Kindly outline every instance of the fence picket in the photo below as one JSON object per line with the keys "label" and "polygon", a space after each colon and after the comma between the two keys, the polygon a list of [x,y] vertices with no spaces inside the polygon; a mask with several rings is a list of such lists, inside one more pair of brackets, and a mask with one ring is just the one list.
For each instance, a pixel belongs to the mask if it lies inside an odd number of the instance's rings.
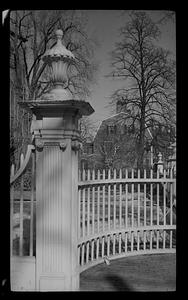
{"label": "fence picket", "polygon": [[131,231],[131,253],[134,249],[134,233],[135,232]]}
{"label": "fence picket", "polygon": [[170,231],[170,248],[171,250],[173,246],[172,243],[172,238],[173,236],[172,235],[173,233],[171,229]]}
{"label": "fence picket", "polygon": [[[152,227],[153,223],[153,185],[151,182],[150,187],[150,224]],[[153,171],[151,168],[150,173],[150,177],[152,180],[153,176]]]}
{"label": "fence picket", "polygon": [[89,237],[90,229],[90,187],[88,187],[87,190],[87,234]]}
{"label": "fence picket", "polygon": [[137,251],[139,251],[140,247],[140,231],[137,231]]}
{"label": "fence picket", "polygon": [[156,244],[156,249],[159,249],[159,230],[157,230]]}
{"label": "fence picket", "polygon": [[94,235],[95,227],[95,186],[92,186],[92,232]]}
{"label": "fence picket", "polygon": [[78,248],[78,264],[79,266],[81,262],[80,261],[80,253],[81,255],[80,245]]}
{"label": "fence picket", "polygon": [[[134,227],[134,183],[132,183],[131,186],[131,197],[132,209],[131,213],[132,219],[131,223],[132,225],[130,226]],[[134,171],[132,168],[132,175],[131,177],[133,180],[134,176]]]}
{"label": "fence picket", "polygon": [[119,223],[120,221],[119,225],[120,229],[122,228],[122,184],[120,184],[119,187],[119,214],[120,218]]}
{"label": "fence picket", "polygon": [[[99,234],[100,224],[100,185],[98,185],[97,192],[97,231]],[[97,176],[97,180],[100,180],[100,171],[98,170]]]}
{"label": "fence picket", "polygon": [[173,223],[173,185],[174,184],[170,183],[170,225],[174,224]]}
{"label": "fence picket", "polygon": [[157,225],[159,225],[159,215],[160,211],[158,210],[160,210],[159,201],[159,183],[157,183]]}
{"label": "fence picket", "polygon": [[128,184],[125,184],[125,190],[126,188],[125,193],[125,225],[127,229],[128,226]]}
{"label": "fence picket", "polygon": [[100,186],[98,186],[97,197],[97,231],[99,234],[100,226]]}
{"label": "fence picket", "polygon": [[[110,200],[111,196],[111,187],[112,186],[108,185],[108,230],[110,230],[110,212],[111,198]],[[110,179],[110,169],[108,172],[108,179]]]}
{"label": "fence picket", "polygon": [[125,254],[127,251],[127,232],[125,232]]}
{"label": "fence picket", "polygon": [[[144,183],[144,225],[145,227],[147,222],[145,221],[147,221],[146,208],[146,183]],[[146,171],[144,168],[144,179],[146,179]]]}
{"label": "fence picket", "polygon": [[150,230],[150,250],[152,250],[152,243],[153,245],[152,241],[153,237],[153,232],[154,231]]}
{"label": "fence picket", "polygon": [[96,250],[96,259],[98,259],[99,255],[99,238],[97,238],[97,243],[96,247],[97,245]]}
{"label": "fence picket", "polygon": [[85,237],[85,187],[83,190],[83,194],[81,195],[83,195],[82,204],[82,236]]}
{"label": "fence picket", "polygon": [[117,235],[113,234],[113,255],[115,255],[115,248],[116,236]]}
{"label": "fence picket", "polygon": [[[164,182],[163,189],[163,197],[164,203],[163,201],[164,205],[164,225],[166,225],[166,182]],[[163,173],[164,179],[166,178],[166,171],[165,169]]]}
{"label": "fence picket", "polygon": [[[138,228],[140,225],[140,183],[138,183]],[[138,178],[140,178],[140,170],[138,170]]]}
{"label": "fence picket", "polygon": [[119,254],[121,254],[121,251],[122,241],[121,237],[122,239],[121,233],[119,233]]}
{"label": "fence picket", "polygon": [[164,230],[163,233],[163,249],[165,249],[166,239],[166,230]]}
{"label": "fence picket", "polygon": [[104,257],[104,245],[105,241],[104,240],[104,235],[102,238],[102,257]]}
{"label": "fence picket", "polygon": [[[30,222],[30,246],[29,255],[32,256],[33,256],[33,226],[34,210],[34,187],[35,189],[34,185],[35,181],[34,182],[35,178],[35,153],[33,150],[32,157],[32,166],[31,183],[31,205]],[[80,206],[79,209],[80,211]]]}
{"label": "fence picket", "polygon": [[23,256],[23,175],[21,176],[20,191],[20,231],[19,246],[19,256]]}
{"label": "fence picket", "polygon": [[88,263],[89,259],[89,240],[86,245],[86,263]]}
{"label": "fence picket", "polygon": [[78,193],[78,238],[82,237],[81,236],[80,229],[82,225],[81,222],[81,191],[79,188]]}
{"label": "fence picket", "polygon": [[82,246],[81,257],[81,265],[84,265],[84,255],[85,245],[83,242]]}
{"label": "fence picket", "polygon": [[111,255],[110,254],[110,235],[108,235],[107,238],[107,256]]}
{"label": "fence picket", "polygon": [[113,227],[115,231],[116,227],[116,184],[114,184],[113,187],[113,195],[114,193],[113,200],[114,204],[113,211],[113,217],[114,225],[113,223],[114,226]]}
{"label": "fence picket", "polygon": [[94,240],[92,240],[91,245],[91,261],[93,261],[94,257]]}
{"label": "fence picket", "polygon": [[163,208],[164,220],[163,221],[165,226],[166,224],[166,183],[164,183],[163,188]]}
{"label": "fence picket", "polygon": [[146,250],[146,230],[144,230],[143,233],[143,249]]}
{"label": "fence picket", "polygon": [[[102,201],[103,209],[102,207],[103,212],[102,210],[103,214],[102,218],[103,222],[103,233],[105,230],[105,186],[103,183],[102,190],[103,195],[102,197]],[[105,170],[103,170],[103,181],[105,178]]]}
{"label": "fence picket", "polygon": [[86,179],[86,175],[85,177],[86,173],[84,168],[82,174],[82,180],[85,181]]}

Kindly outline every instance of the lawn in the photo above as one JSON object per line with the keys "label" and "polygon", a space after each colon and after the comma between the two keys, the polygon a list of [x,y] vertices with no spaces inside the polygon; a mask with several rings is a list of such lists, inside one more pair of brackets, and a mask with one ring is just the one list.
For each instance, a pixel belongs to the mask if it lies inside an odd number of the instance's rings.
{"label": "lawn", "polygon": [[81,273],[80,278],[80,291],[176,291],[176,254],[153,254],[151,255],[145,255],[135,256],[118,259],[111,261],[110,265],[106,265],[105,263],[95,266]]}

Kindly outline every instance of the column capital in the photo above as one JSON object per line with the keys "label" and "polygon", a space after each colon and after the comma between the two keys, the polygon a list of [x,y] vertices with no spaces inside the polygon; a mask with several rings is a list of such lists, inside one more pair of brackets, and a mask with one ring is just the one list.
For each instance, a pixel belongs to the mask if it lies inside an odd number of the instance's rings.
{"label": "column capital", "polygon": [[40,152],[44,150],[42,149],[46,146],[57,146],[61,149],[59,150],[65,151],[67,147],[67,140],[63,138],[62,139],[54,140],[56,139],[50,140],[46,140],[46,141],[41,138],[38,138],[34,140],[34,143],[36,147],[36,150]]}

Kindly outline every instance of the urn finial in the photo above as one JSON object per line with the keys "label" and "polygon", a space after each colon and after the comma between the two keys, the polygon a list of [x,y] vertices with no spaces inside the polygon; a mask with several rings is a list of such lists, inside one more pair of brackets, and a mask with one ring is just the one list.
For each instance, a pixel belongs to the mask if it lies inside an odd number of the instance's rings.
{"label": "urn finial", "polygon": [[68,79],[67,70],[70,64],[74,64],[73,63],[75,59],[74,54],[65,47],[62,43],[63,32],[60,28],[55,32],[57,40],[56,44],[51,48],[52,49],[47,50],[43,57],[43,61],[46,63],[49,68],[49,80],[53,85],[53,87],[50,92],[43,95],[41,99],[48,100],[65,100],[72,99],[72,95],[67,89],[67,85]]}

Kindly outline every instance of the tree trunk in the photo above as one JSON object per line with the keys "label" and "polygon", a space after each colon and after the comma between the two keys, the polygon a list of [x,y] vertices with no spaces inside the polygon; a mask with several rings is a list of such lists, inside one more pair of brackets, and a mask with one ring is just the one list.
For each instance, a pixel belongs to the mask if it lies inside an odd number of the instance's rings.
{"label": "tree trunk", "polygon": [[145,121],[144,114],[142,114],[141,118],[140,131],[138,145],[138,156],[137,165],[138,169],[143,169],[144,152],[144,145],[145,129]]}

